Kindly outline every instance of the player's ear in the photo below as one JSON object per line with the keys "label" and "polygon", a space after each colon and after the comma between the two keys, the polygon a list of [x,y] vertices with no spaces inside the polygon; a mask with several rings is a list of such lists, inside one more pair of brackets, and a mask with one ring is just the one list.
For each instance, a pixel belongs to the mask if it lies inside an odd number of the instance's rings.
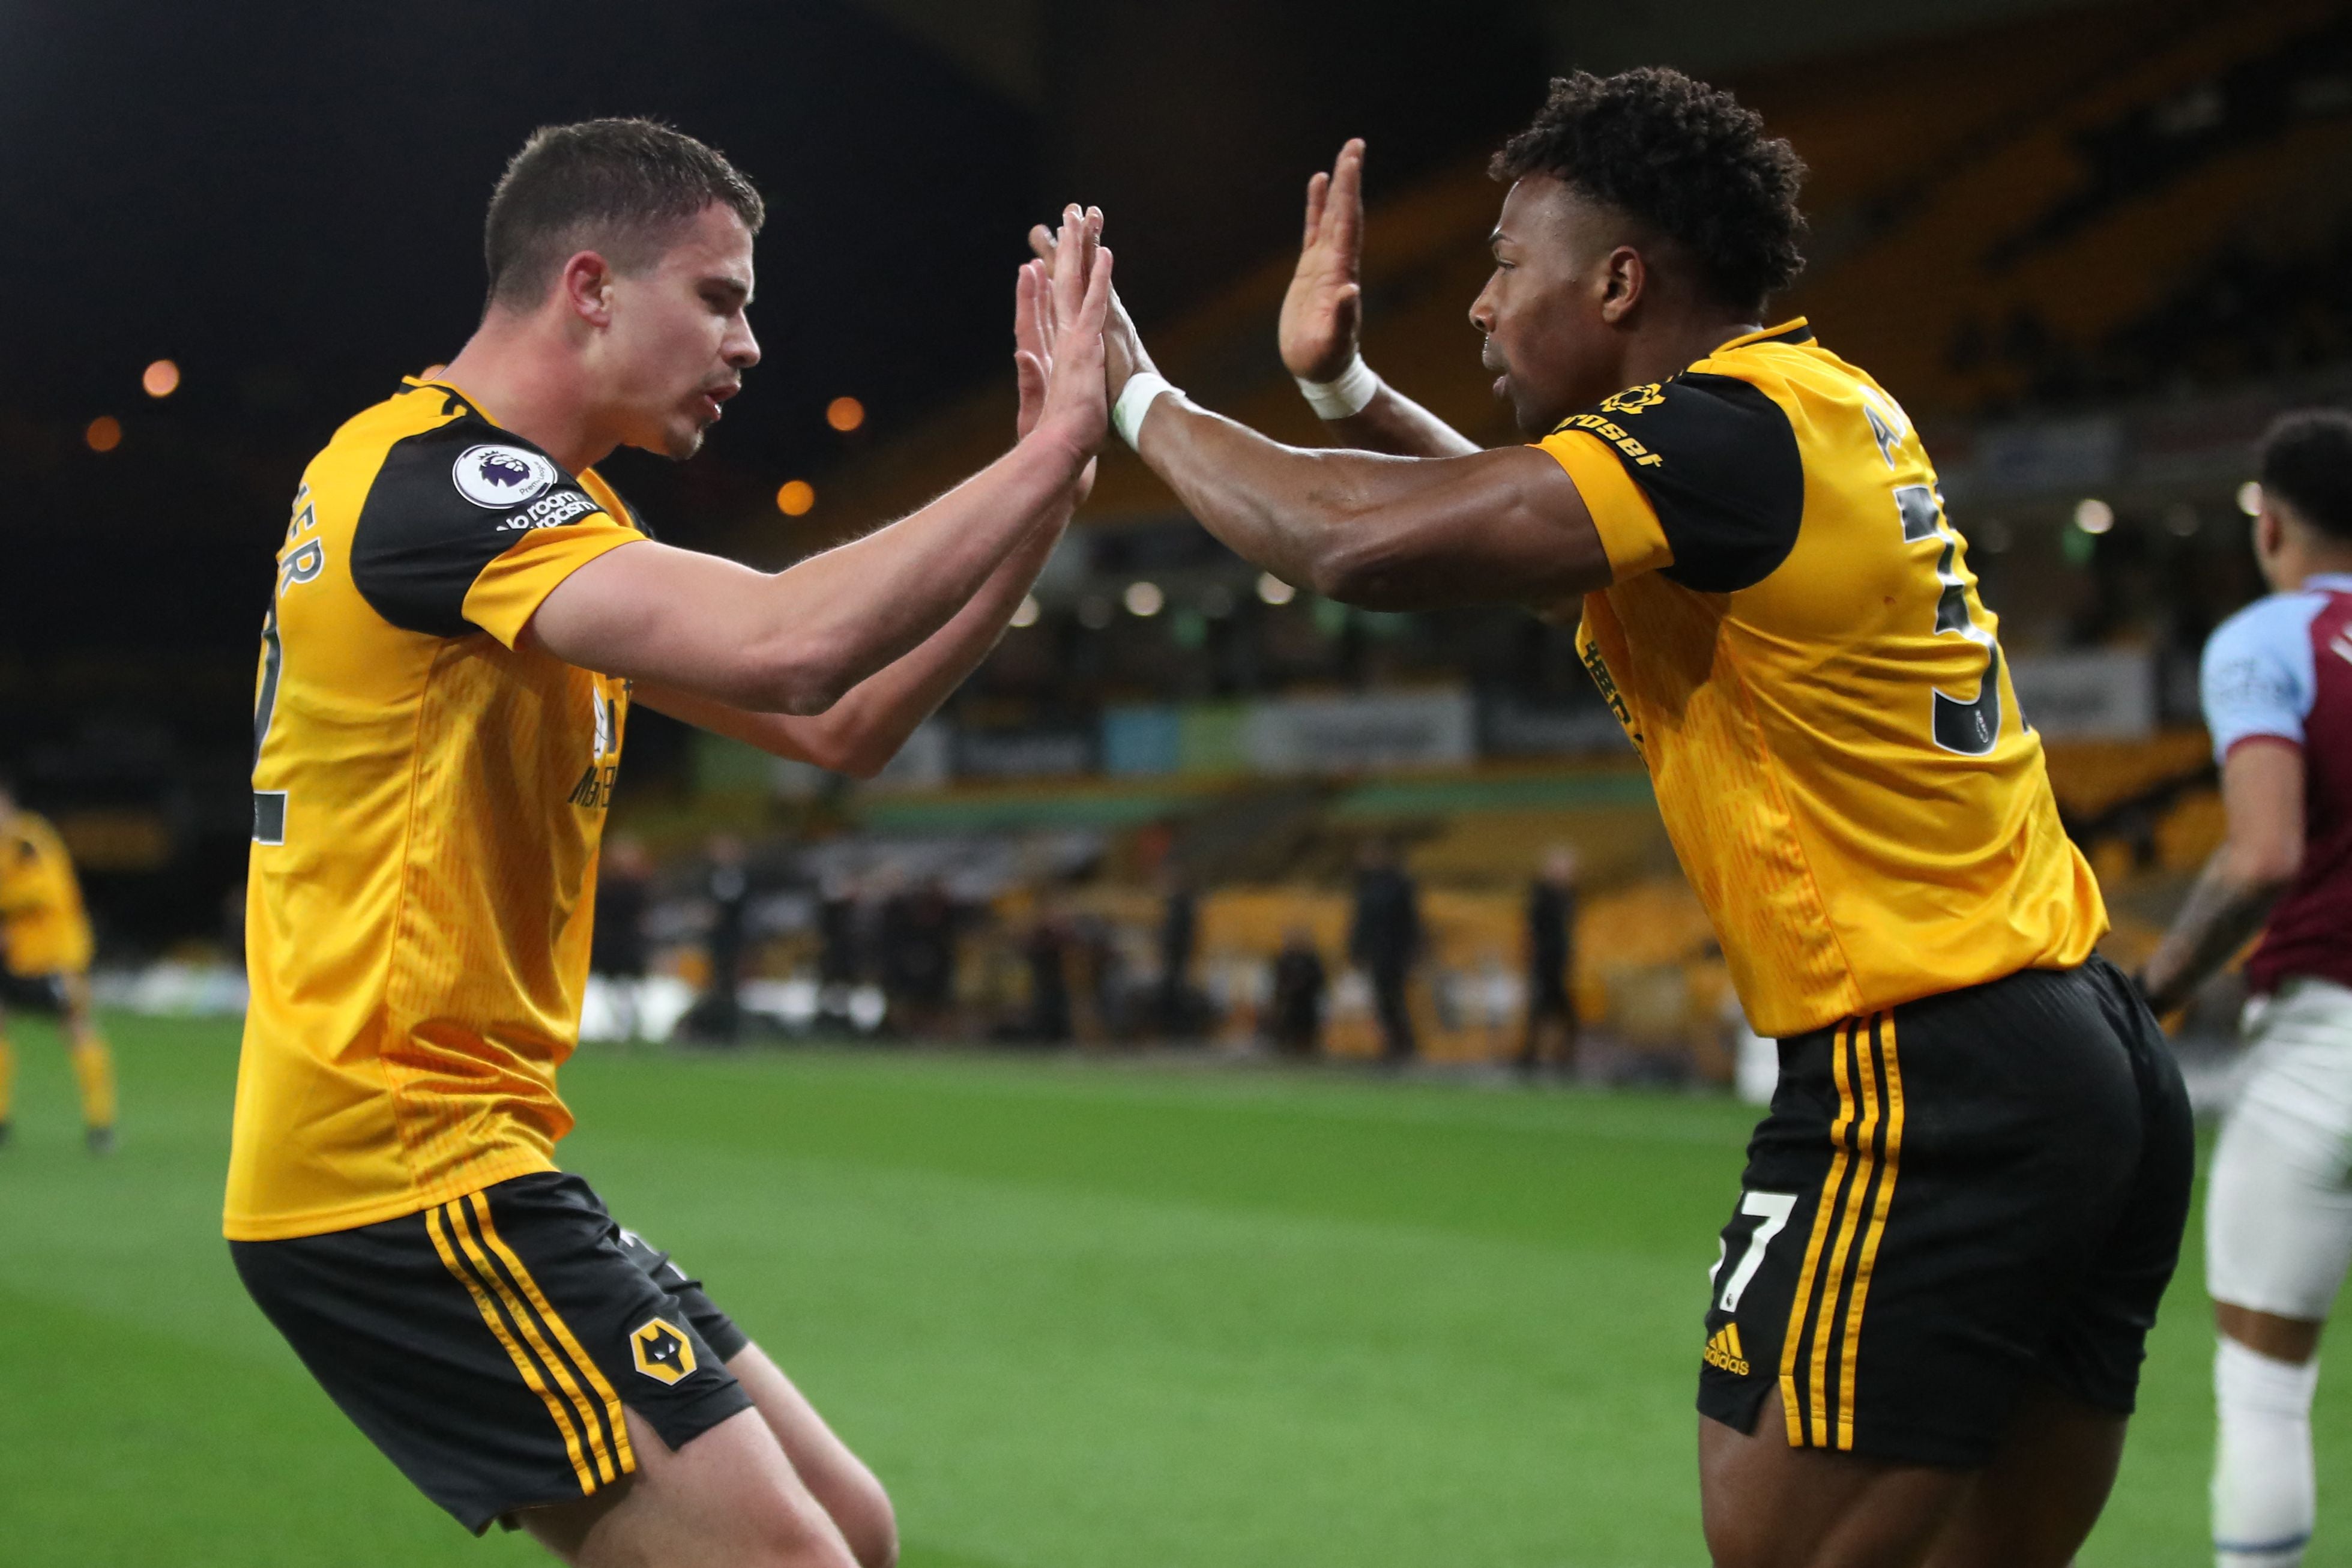
{"label": "player's ear", "polygon": [[1604,322],[1613,325],[1622,321],[1637,305],[1646,283],[1646,268],[1640,252],[1633,247],[1621,245],[1611,249],[1595,274],[1600,292],[1600,312]]}
{"label": "player's ear", "polygon": [[614,271],[601,253],[585,249],[568,258],[559,276],[558,289],[569,311],[592,325],[604,328],[611,323]]}

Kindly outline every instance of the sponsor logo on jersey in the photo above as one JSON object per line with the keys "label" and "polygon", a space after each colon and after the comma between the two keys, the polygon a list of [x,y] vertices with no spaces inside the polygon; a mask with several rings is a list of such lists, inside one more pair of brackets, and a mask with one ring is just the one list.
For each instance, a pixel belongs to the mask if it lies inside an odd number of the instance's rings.
{"label": "sponsor logo on jersey", "polygon": [[659,1317],[649,1320],[632,1331],[630,1338],[633,1361],[637,1372],[667,1385],[674,1385],[696,1371],[698,1363],[692,1345],[681,1329]]}
{"label": "sponsor logo on jersey", "polygon": [[1626,457],[1641,467],[1663,466],[1664,458],[1650,449],[1618,425],[1597,413],[1583,413],[1572,416],[1561,424],[1559,430],[1581,429],[1594,433],[1615,447]]}
{"label": "sponsor logo on jersey", "polygon": [[1645,384],[1619,392],[1601,401],[1597,406],[1601,411],[1623,415],[1635,415],[1647,408],[1656,406],[1665,402],[1660,384]]}
{"label": "sponsor logo on jersey", "polygon": [[488,444],[470,447],[453,464],[453,481],[459,493],[475,505],[489,510],[505,510],[532,500],[554,484],[558,472],[551,460],[538,453],[514,446]]}
{"label": "sponsor logo on jersey", "polygon": [[596,510],[596,503],[580,491],[566,488],[543,496],[518,513],[497,525],[502,531],[529,531],[558,526]]}
{"label": "sponsor logo on jersey", "polygon": [[1739,1376],[1748,1375],[1752,1366],[1745,1355],[1737,1323],[1727,1324],[1707,1341],[1702,1357],[1706,1363]]}

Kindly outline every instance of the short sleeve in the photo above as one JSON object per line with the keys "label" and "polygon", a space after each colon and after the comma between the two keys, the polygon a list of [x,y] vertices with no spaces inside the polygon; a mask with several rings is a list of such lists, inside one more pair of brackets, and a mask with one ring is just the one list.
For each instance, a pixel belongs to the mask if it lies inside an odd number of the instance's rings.
{"label": "short sleeve", "polygon": [[1678,584],[1700,592],[1727,593],[1755,585],[1778,567],[1795,544],[1804,504],[1804,474],[1795,433],[1786,412],[1763,390],[1737,377],[1690,372],[1673,380],[1628,389],[1567,420],[1539,445],[1562,463],[1588,503],[1617,579],[1654,568]]}
{"label": "short sleeve", "polygon": [[453,637],[485,631],[511,647],[546,595],[579,566],[609,550],[645,537],[633,525],[617,520],[574,479],[532,445],[472,415],[396,443],[389,449],[363,502],[354,531],[351,565],[354,584],[372,607],[395,627],[427,635]]}
{"label": "short sleeve", "polygon": [[2250,738],[2269,737],[2301,744],[2315,687],[2309,627],[2321,602],[2313,595],[2288,594],[2263,599],[2235,615],[2210,637],[2200,663],[2200,697],[2217,762],[2224,760],[2234,746]]}

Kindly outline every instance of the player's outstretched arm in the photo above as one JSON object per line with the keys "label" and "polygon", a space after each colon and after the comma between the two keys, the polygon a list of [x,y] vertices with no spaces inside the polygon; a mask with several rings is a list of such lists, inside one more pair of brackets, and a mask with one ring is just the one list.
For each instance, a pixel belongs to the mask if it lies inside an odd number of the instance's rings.
{"label": "player's outstretched arm", "polygon": [[2227,822],[2224,842],[2209,859],[2175,922],[2142,972],[2141,983],[2152,1007],[2161,1015],[2186,1005],[2199,985],[2224,963],[2261,928],[2272,907],[2300,870],[2305,834],[2305,766],[2302,749],[2290,743],[2259,741],[2232,748],[2222,765],[2222,789]]}
{"label": "player's outstretched arm", "polygon": [[1048,279],[1051,363],[1037,425],[1005,456],[927,507],[868,536],[774,574],[647,542],[612,551],[575,571],[541,603],[529,633],[558,658],[688,699],[755,712],[813,715],[829,711],[851,690],[923,645],[962,613],[1023,542],[1064,520],[1107,426],[1102,329],[1109,299],[1110,255],[1094,245],[1097,220],[1071,210],[1062,253],[1078,262]]}
{"label": "player's outstretched arm", "polygon": [[1363,140],[1353,138],[1343,146],[1329,174],[1317,173],[1308,182],[1300,258],[1280,310],[1278,338],[1282,360],[1324,419],[1336,445],[1404,456],[1453,458],[1481,449],[1441,419],[1375,376],[1363,363],[1360,350]]}
{"label": "player's outstretched arm", "polygon": [[[1063,533],[1069,517],[1092,485],[1091,463],[1060,506],[1007,555],[971,600],[943,627],[912,652],[860,683],[821,715],[752,712],[672,688],[639,682],[634,699],[672,716],[781,755],[863,778],[880,772],[911,735],[993,648]],[[1042,263],[1023,268],[1016,289],[1015,366],[1020,395],[1015,435],[1025,437],[1041,419],[1052,372],[1051,295]]]}
{"label": "player's outstretched arm", "polygon": [[[1444,458],[1290,447],[1196,405],[1170,387],[1136,413],[1128,434],[1146,463],[1174,489],[1192,515],[1236,552],[1286,582],[1346,603],[1394,611],[1506,602],[1549,612],[1612,581],[1608,556],[1584,500],[1558,462],[1538,447],[1517,447]],[[1114,404],[1133,377],[1148,374],[1163,387],[1124,307],[1113,293],[1104,341]],[[1058,275],[1063,254],[1041,243]]]}

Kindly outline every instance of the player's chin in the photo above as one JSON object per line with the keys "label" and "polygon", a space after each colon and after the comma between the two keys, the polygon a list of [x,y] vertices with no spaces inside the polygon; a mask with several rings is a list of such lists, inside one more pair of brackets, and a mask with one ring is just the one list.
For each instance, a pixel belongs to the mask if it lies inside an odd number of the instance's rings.
{"label": "player's chin", "polygon": [[664,455],[676,461],[684,461],[697,455],[703,446],[709,426],[698,419],[687,418],[673,422],[664,429],[661,449]]}

